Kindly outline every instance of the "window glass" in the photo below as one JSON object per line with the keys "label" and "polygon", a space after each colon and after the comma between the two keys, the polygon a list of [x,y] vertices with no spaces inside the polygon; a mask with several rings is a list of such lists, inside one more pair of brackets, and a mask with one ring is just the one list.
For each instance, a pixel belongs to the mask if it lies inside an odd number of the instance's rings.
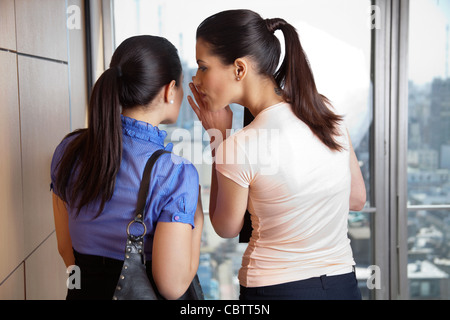
{"label": "window glass", "polygon": [[450,210],[440,209],[432,206],[450,204],[450,80],[449,76],[450,8],[450,1],[415,0],[410,2],[409,71],[408,156],[408,205],[416,210],[410,210],[408,214],[408,273],[410,288],[411,299],[449,299],[450,249]]}
{"label": "window glass", "polygon": [[[195,54],[195,35],[197,27],[206,17],[223,10],[242,8],[254,10],[266,18],[281,17],[296,27],[311,64],[319,91],[331,100],[338,113],[343,114],[365,179],[368,196],[368,208],[371,203],[371,157],[370,153],[372,114],[370,75],[371,55],[371,29],[375,26],[373,16],[377,11],[373,9],[370,1],[352,0],[295,0],[279,0],[275,2],[267,0],[230,0],[226,1],[186,0],[114,0],[115,42],[116,47],[127,37],[140,34],[161,35],[170,40],[179,50],[184,70],[184,81],[185,95],[191,94],[187,86],[197,69]],[[217,236],[212,228],[206,214],[199,274],[207,299],[237,299],[239,290],[237,275],[246,244],[238,243],[238,239],[222,239]],[[203,206],[206,211],[209,206],[209,189],[211,177],[211,162],[208,146],[208,139],[185,98],[177,124],[162,128],[168,131],[167,142],[174,143],[174,151],[191,160],[197,167],[202,187]],[[368,275],[367,267],[372,265],[372,244],[371,229],[372,213],[350,213],[349,224],[349,232],[357,264],[357,273],[361,287],[365,288]],[[233,105],[234,116],[233,127],[238,129],[243,127],[243,106]],[[363,296],[370,297],[371,293],[366,290]]]}
{"label": "window glass", "polygon": [[355,270],[358,281],[358,285],[364,300],[373,299],[375,298],[375,294],[374,290],[378,284],[373,282],[371,287],[368,283],[368,278],[373,276],[378,271],[374,268],[373,259],[374,252],[373,251],[373,242],[372,231],[373,219],[375,212],[368,213],[358,212],[350,212],[349,217],[349,228],[348,235],[351,242],[353,254],[356,264]]}

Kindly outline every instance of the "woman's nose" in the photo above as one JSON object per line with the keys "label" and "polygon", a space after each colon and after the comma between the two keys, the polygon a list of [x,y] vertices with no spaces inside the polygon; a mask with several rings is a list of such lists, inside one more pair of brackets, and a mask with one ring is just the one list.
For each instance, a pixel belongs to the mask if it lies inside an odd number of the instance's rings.
{"label": "woman's nose", "polygon": [[195,87],[199,88],[200,84],[199,77],[195,76],[193,76],[192,79],[192,81]]}

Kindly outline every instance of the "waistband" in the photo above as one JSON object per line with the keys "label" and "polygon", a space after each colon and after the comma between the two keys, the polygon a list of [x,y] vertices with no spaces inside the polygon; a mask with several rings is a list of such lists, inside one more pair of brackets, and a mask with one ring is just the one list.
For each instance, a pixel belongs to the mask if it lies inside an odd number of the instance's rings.
{"label": "waistband", "polygon": [[327,289],[339,285],[347,283],[350,281],[357,281],[356,278],[355,272],[349,272],[349,273],[334,275],[324,275],[317,277],[310,278],[302,280],[295,281],[273,285],[256,287],[247,287],[240,285],[241,290],[259,290],[267,288],[276,288],[297,289],[318,288]]}
{"label": "waistband", "polygon": [[85,254],[80,253],[75,250],[73,250],[74,255],[75,259],[75,263],[78,265],[83,266],[89,265],[90,266],[117,266],[121,267],[123,264],[123,260],[119,260],[101,256]]}
{"label": "waistband", "polygon": [[345,274],[353,272],[355,272],[355,266],[346,266],[342,268],[341,268],[330,273],[325,274],[328,276],[332,276]]}

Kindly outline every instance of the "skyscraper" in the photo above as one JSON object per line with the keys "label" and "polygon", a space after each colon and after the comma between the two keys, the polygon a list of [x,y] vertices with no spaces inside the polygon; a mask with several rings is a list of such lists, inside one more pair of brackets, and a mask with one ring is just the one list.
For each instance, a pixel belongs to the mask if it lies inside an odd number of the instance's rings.
{"label": "skyscraper", "polygon": [[439,153],[438,159],[441,158],[442,147],[450,144],[450,78],[444,79],[435,78],[432,83],[431,91],[430,118],[430,147]]}

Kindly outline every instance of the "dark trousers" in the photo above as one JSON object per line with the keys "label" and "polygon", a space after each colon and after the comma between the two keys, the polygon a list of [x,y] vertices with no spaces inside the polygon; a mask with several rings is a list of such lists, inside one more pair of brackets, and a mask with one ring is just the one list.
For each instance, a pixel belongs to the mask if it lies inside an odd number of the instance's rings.
{"label": "dark trousers", "polygon": [[361,294],[357,284],[357,280],[354,272],[346,274],[331,276],[324,276],[270,286],[247,288],[240,285],[240,300],[362,300]]}

